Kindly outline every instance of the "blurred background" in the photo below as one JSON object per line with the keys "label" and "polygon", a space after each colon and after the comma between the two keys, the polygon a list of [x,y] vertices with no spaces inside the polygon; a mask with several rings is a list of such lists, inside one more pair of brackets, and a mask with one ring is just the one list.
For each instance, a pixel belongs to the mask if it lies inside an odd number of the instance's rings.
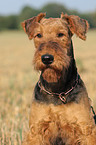
{"label": "blurred background", "polygon": [[92,104],[96,110],[96,1],[94,0],[36,0],[15,0],[17,1],[9,0],[0,0],[0,145],[21,145],[22,137],[23,139],[23,134],[27,131],[28,127],[28,122],[31,100],[34,88],[40,74],[40,72],[35,72],[32,64],[32,60],[34,53],[34,45],[33,41],[29,41],[27,35],[23,31],[20,24],[23,21],[36,15],[41,12],[46,12],[46,17],[60,17],[61,12],[66,13],[70,15],[77,15],[84,19],[88,20],[89,24],[90,24],[90,28],[87,34],[87,40],[85,41],[81,40],[75,36],[73,38],[74,50],[78,71],[86,86],[89,96],[92,100]]}
{"label": "blurred background", "polygon": [[40,1],[36,0],[35,1],[31,0],[23,0],[19,1],[19,0],[14,1],[10,0],[4,0],[0,2],[0,30],[11,29],[20,29],[20,22],[24,20],[25,19],[32,17],[35,15],[36,15],[41,12],[45,12],[47,13],[47,17],[59,17],[61,12],[63,11],[65,13],[79,15],[79,16],[88,20],[90,25],[90,28],[95,28],[96,26],[96,1],[94,0],[74,0],[39,0]]}

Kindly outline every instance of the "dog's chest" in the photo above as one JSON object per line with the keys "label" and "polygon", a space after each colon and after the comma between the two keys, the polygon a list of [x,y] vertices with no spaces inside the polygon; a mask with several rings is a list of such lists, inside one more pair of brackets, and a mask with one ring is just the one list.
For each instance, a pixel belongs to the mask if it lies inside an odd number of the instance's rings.
{"label": "dog's chest", "polygon": [[88,109],[87,108],[86,110],[85,105],[81,104],[77,104],[73,102],[71,103],[59,105],[56,106],[52,104],[48,105],[41,103],[42,104],[34,102],[36,103],[32,103],[32,105],[30,115],[30,119],[29,123],[30,125],[35,122],[36,123],[38,124],[39,123],[43,121],[44,122],[58,122],[59,124],[63,124],[67,123],[74,124],[74,123],[78,124],[83,122],[87,123],[88,120],[90,120],[90,115],[87,115],[91,113],[87,112],[90,110]]}

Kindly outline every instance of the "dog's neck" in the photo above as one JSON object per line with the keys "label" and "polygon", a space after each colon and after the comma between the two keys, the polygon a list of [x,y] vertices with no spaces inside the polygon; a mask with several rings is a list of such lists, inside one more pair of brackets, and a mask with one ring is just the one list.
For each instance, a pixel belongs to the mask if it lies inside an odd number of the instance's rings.
{"label": "dog's neck", "polygon": [[61,75],[60,80],[59,78],[57,82],[51,82],[51,83],[46,81],[43,77],[43,73],[41,71],[40,80],[45,89],[51,92],[58,93],[65,92],[69,90],[73,85],[77,77],[77,70],[74,57],[73,48],[72,42],[71,40],[70,50],[69,48],[70,52],[69,50],[68,54],[71,58],[70,64],[68,69],[63,69],[63,72],[62,70]]}

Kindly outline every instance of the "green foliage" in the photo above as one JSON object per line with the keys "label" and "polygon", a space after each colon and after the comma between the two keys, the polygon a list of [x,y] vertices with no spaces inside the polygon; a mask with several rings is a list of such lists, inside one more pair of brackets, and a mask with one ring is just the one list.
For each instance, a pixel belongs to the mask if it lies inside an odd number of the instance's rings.
{"label": "green foliage", "polygon": [[2,29],[6,28],[6,17],[0,16],[0,30],[4,30]]}
{"label": "green foliage", "polygon": [[18,16],[14,15],[10,15],[12,16],[4,16],[6,17],[0,16],[0,30],[11,29],[18,29]]}
{"label": "green foliage", "polygon": [[37,10],[28,6],[27,6],[23,8],[19,16],[19,19],[22,21],[30,18],[38,14],[39,12],[39,10]]}
{"label": "green foliage", "polygon": [[18,16],[10,15],[12,16],[7,17],[7,25],[8,29],[17,29],[18,27]]}
{"label": "green foliage", "polygon": [[63,5],[62,5],[54,3],[53,3],[46,5],[42,8],[42,12],[46,12],[47,16],[48,17],[52,17],[57,18],[55,17],[60,17],[60,15],[62,12],[67,13],[68,13],[67,7],[66,9]]}
{"label": "green foliage", "polygon": [[20,14],[16,16],[17,15],[5,16],[0,16],[0,30],[11,29],[19,29],[21,28],[20,23],[25,20],[32,17],[37,15],[38,13],[42,12],[46,12],[47,18],[52,17],[57,18],[55,17],[60,17],[61,12],[66,13],[71,15],[75,14],[73,15],[77,15],[83,18],[84,19],[88,20],[89,24],[90,24],[90,28],[96,28],[96,11],[92,13],[84,13],[82,14],[75,10],[70,10],[68,9],[63,5],[55,3],[51,3],[46,5],[40,9],[36,9],[29,6],[25,6],[20,13]]}

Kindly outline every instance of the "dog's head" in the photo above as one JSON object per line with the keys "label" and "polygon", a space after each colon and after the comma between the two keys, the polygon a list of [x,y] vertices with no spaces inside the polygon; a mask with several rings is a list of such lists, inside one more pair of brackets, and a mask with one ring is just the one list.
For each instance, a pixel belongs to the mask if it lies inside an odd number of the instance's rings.
{"label": "dog's head", "polygon": [[57,81],[60,77],[63,70],[64,69],[68,69],[71,59],[71,50],[72,52],[71,45],[71,37],[72,37],[74,33],[80,38],[84,40],[86,39],[86,35],[85,35],[87,31],[89,26],[87,21],[78,17],[79,16],[70,15],[69,17],[66,13],[65,15],[62,13],[60,18],[52,18],[46,19],[45,17],[45,13],[40,13],[39,15],[27,20],[22,23],[22,26],[24,30],[27,34],[29,38],[30,39],[34,39],[36,50],[33,61],[34,63],[35,69],[42,71],[43,77],[49,81]]}

